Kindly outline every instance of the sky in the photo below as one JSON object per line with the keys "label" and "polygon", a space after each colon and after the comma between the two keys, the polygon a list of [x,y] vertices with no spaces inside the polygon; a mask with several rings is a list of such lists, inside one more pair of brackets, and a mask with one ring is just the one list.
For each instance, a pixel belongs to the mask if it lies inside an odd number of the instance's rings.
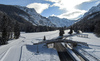
{"label": "sky", "polygon": [[43,16],[47,17],[52,16],[56,16],[60,18],[74,19],[78,19],[92,7],[98,5],[100,2],[100,0],[0,0],[0,4],[12,5],[16,5],[25,6],[29,8],[34,8],[35,9],[37,13],[41,14]]}

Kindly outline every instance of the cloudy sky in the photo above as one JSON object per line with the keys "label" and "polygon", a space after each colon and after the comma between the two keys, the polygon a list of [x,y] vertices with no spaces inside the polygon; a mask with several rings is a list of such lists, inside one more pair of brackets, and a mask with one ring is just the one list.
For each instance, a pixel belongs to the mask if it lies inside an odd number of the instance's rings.
{"label": "cloudy sky", "polygon": [[56,16],[61,18],[74,19],[78,19],[79,18],[93,6],[95,6],[99,4],[100,2],[100,0],[0,0],[0,4],[15,5],[25,6],[29,8],[34,8],[37,12],[43,16],[47,17],[52,16]]}

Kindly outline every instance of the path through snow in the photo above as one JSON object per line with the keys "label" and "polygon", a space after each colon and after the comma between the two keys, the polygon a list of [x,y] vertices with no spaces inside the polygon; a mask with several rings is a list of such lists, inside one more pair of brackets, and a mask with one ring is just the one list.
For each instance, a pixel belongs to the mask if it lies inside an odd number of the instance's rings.
{"label": "path through snow", "polygon": [[31,33],[25,33],[21,34],[21,38],[14,40],[13,39],[11,43],[10,41],[10,43],[6,45],[0,46],[0,59],[1,57],[0,61],[60,61],[56,50],[52,49],[49,49],[43,46],[42,44],[38,46],[39,48],[39,54],[36,54],[36,52],[37,48],[35,47],[38,47],[32,44],[43,40],[43,37],[46,36],[46,39],[51,39],[57,37],[58,37],[59,33],[59,31],[51,31],[49,32],[45,32]]}

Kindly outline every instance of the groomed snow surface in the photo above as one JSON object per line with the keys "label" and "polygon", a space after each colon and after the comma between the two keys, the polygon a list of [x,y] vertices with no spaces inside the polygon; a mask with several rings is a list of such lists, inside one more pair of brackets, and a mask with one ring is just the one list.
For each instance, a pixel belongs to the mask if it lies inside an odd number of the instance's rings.
{"label": "groomed snow surface", "polygon": [[[100,61],[100,38],[96,37],[95,34],[91,33],[84,33],[82,34],[87,34],[88,36],[88,38],[81,37],[75,36],[67,38],[70,39],[74,41],[85,42],[89,45],[88,46],[80,45],[79,46],[75,48],[78,52],[85,56],[88,60],[93,61],[95,61],[96,58],[98,60]],[[95,60],[94,58],[92,57],[95,57]]]}
{"label": "groomed snow surface", "polygon": [[[58,37],[59,33],[59,31],[57,30],[55,31],[46,32],[30,33],[21,33],[21,37],[19,39],[13,40],[10,41],[9,44],[0,46],[0,61],[60,61],[59,57],[58,56],[57,51],[54,49],[48,48],[44,45],[46,44],[33,45],[33,43],[35,43],[39,42],[43,40],[44,36],[46,36],[46,39],[49,39],[47,40]],[[93,61],[93,57],[92,59],[91,56],[87,55],[89,54],[93,56],[94,57],[95,57],[100,60],[100,38],[98,38],[92,33],[82,33],[84,34],[88,34],[88,38],[87,38],[80,37],[76,36],[71,37],[67,38],[75,41],[83,42],[85,42],[90,46],[87,46],[81,45],[75,48],[76,49],[91,61]],[[64,35],[68,35],[68,30],[66,30],[65,32],[66,34]],[[37,49],[38,47],[38,51]],[[86,55],[85,53],[86,51]]]}
{"label": "groomed snow surface", "polygon": [[[0,61],[60,61],[57,51],[54,49],[48,48],[44,45],[46,44],[34,45],[32,44],[38,42],[39,42],[43,40],[44,36],[46,36],[46,39],[51,39],[57,37],[58,37],[59,31],[49,31],[51,32],[46,32],[32,33],[22,33],[20,38],[16,40],[11,40],[13,41],[8,43],[10,44],[0,46]],[[37,46],[38,48],[38,54],[37,51]]]}

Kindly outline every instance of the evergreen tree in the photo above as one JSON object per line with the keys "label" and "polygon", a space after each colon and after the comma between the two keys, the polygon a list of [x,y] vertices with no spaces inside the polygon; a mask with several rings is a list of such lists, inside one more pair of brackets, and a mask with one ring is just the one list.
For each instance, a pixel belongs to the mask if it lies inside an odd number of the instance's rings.
{"label": "evergreen tree", "polygon": [[2,41],[3,43],[1,44],[6,44],[8,40],[7,35],[7,22],[8,24],[7,19],[4,15],[3,18],[1,22],[2,22],[1,27],[2,25]]}
{"label": "evergreen tree", "polygon": [[71,26],[69,34],[72,34],[73,32],[72,28]]}
{"label": "evergreen tree", "polygon": [[20,34],[20,27],[18,23],[18,22],[15,23],[14,32],[14,38],[17,39],[19,38]]}
{"label": "evergreen tree", "polygon": [[62,28],[60,28],[59,32],[60,30],[59,35],[59,36],[63,36],[64,32],[64,29]]}
{"label": "evergreen tree", "polygon": [[8,40],[7,37],[7,32],[5,27],[2,32],[2,38],[3,44],[6,44]]}
{"label": "evergreen tree", "polygon": [[95,33],[99,38],[100,36],[100,21],[98,21],[95,26],[94,34]]}
{"label": "evergreen tree", "polygon": [[34,31],[34,26],[30,24],[26,26],[26,31],[25,29],[26,34],[28,32],[34,32],[35,30]]}

